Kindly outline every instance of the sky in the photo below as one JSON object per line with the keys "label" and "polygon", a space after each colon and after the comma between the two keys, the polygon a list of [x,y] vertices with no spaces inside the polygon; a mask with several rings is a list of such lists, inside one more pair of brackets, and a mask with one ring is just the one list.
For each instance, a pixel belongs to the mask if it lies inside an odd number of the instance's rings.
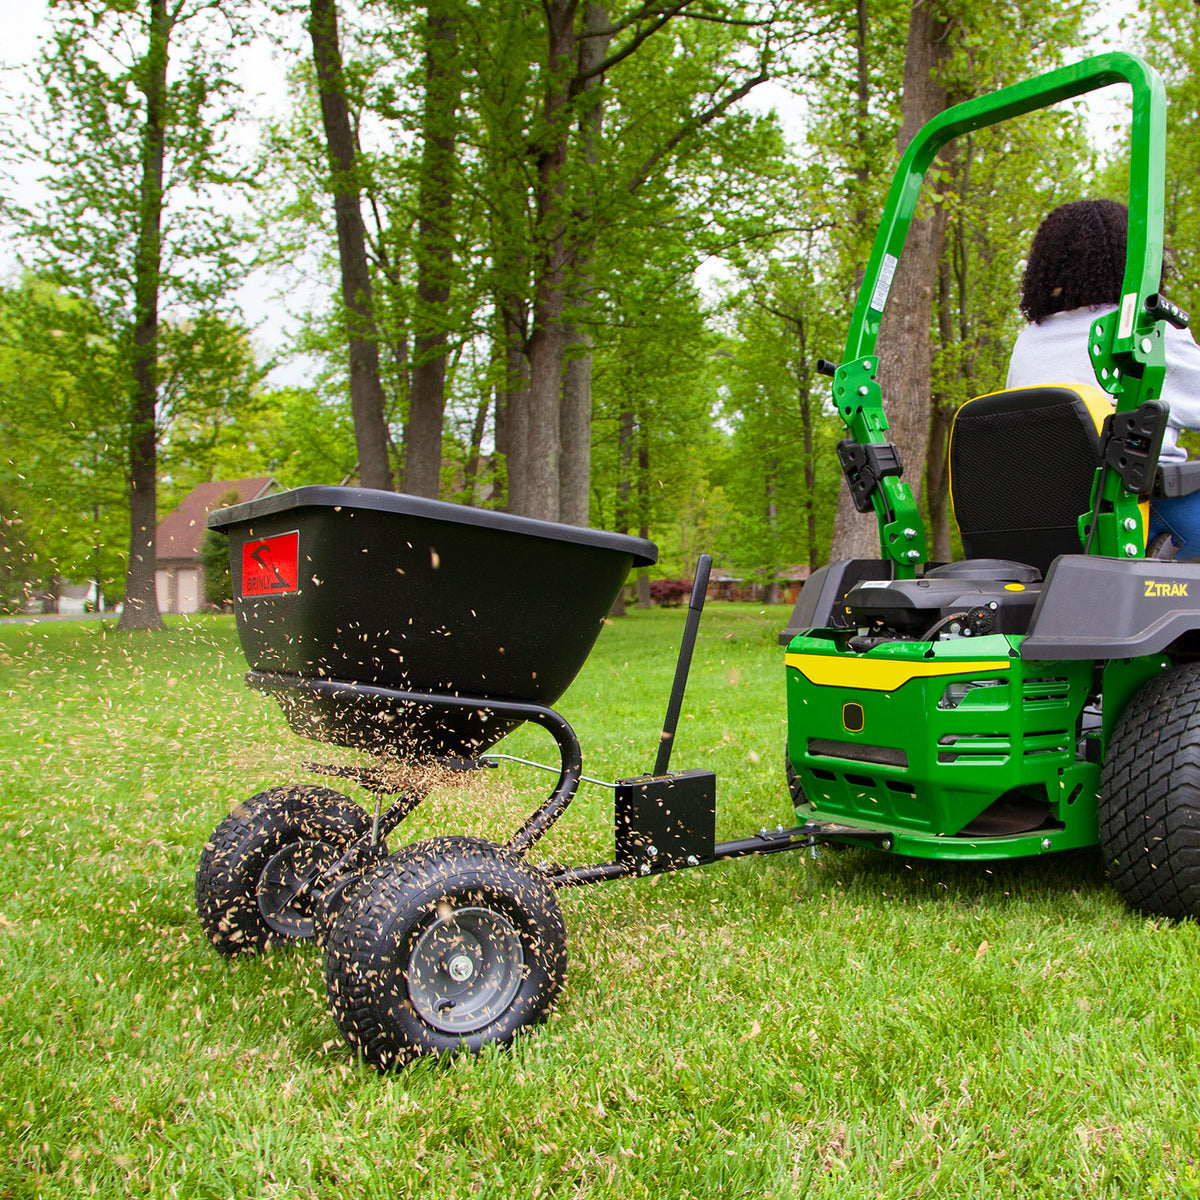
{"label": "sky", "polygon": [[[280,291],[285,289],[293,305],[309,298],[296,293],[296,279],[274,280],[262,274],[250,280],[237,296],[246,320],[256,331],[255,340],[263,359],[284,347],[288,332],[296,324]],[[48,29],[46,0],[26,0],[9,4],[5,14],[3,40],[0,44],[0,68],[5,74],[34,59],[39,39]],[[281,110],[284,103],[283,66],[262,43],[253,48],[243,65],[241,83],[260,113]],[[1094,137],[1103,142],[1112,141],[1111,126],[1122,118],[1128,108],[1125,88],[1109,88],[1085,98]],[[754,104],[777,109],[786,133],[797,138],[803,128],[802,103],[783,88],[769,84],[756,91]],[[1124,7],[1115,0],[1103,0],[1093,48],[1096,52],[1121,45],[1115,27]],[[309,362],[297,361],[275,369],[270,380],[277,385],[302,384],[311,367]],[[10,275],[17,267],[16,257],[0,240],[0,276]],[[36,182],[32,177],[20,183],[29,198],[36,195]]]}

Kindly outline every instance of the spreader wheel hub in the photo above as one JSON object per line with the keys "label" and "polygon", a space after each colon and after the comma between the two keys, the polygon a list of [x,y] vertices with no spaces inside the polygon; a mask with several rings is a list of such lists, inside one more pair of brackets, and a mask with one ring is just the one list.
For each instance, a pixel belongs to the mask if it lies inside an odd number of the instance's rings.
{"label": "spreader wheel hub", "polygon": [[446,970],[451,979],[458,983],[467,982],[475,973],[476,967],[470,956],[464,953],[454,955],[446,965]]}
{"label": "spreader wheel hub", "polygon": [[468,907],[442,912],[418,937],[407,970],[408,995],[419,1016],[432,1027],[444,1033],[466,1034],[485,1027],[506,1010],[520,988],[524,971],[524,953],[519,933],[505,914],[485,907]]}

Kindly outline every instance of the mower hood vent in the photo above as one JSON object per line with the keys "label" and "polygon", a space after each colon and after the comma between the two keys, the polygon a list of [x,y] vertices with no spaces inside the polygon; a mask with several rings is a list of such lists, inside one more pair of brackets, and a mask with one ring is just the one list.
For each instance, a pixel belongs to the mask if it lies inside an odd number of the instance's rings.
{"label": "mower hood vent", "polygon": [[939,740],[939,744],[938,759],[939,763],[969,762],[973,765],[993,764],[1000,765],[1007,761],[1011,753],[1011,739],[1003,733],[964,733],[943,735]]}

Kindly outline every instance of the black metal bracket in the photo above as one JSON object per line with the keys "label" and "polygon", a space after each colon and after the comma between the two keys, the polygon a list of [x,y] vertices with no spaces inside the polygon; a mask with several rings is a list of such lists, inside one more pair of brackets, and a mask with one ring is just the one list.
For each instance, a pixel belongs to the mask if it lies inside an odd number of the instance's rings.
{"label": "black metal bracket", "polygon": [[715,844],[710,854],[702,855],[644,857],[640,861],[633,855],[622,861],[571,868],[555,866],[542,869],[546,879],[555,888],[570,887],[625,878],[666,873],[739,857],[777,853],[808,849],[826,841],[845,842],[874,846],[885,851],[893,850],[894,836],[890,830],[865,828],[826,821],[811,821],[794,828],[763,829],[751,837]]}
{"label": "black metal bracket", "polygon": [[859,443],[846,438],[837,444],[837,453],[856,508],[860,512],[866,513],[873,510],[872,498],[882,479],[888,476],[900,476],[903,470],[897,446],[893,443]]}
{"label": "black metal bracket", "polygon": [[617,781],[615,799],[615,837],[616,861],[623,866],[637,869],[643,873],[698,863],[713,857],[715,840],[716,775],[712,771],[694,769],[670,775],[648,776]]}
{"label": "black metal bracket", "polygon": [[1169,414],[1169,406],[1161,400],[1147,400],[1132,412],[1114,412],[1106,418],[1102,429],[1101,446],[1102,462],[1118,473],[1126,489],[1133,494],[1144,495],[1151,492]]}

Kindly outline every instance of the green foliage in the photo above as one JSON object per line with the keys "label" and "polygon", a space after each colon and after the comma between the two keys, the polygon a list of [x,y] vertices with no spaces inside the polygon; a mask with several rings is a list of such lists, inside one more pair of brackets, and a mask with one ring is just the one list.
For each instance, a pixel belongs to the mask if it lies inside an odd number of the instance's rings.
{"label": "green foliage", "polygon": [[667,257],[647,246],[649,257],[638,272],[622,280],[610,312],[613,322],[595,351],[592,490],[592,520],[597,526],[636,533],[652,529],[660,543],[659,575],[686,576],[694,569],[696,554],[713,549],[701,540],[699,527],[711,527],[712,506],[702,501],[707,489],[706,450],[716,440],[710,421],[715,398],[707,351],[710,343],[696,290],[673,269]]}
{"label": "green foliage", "polygon": [[205,591],[205,600],[208,604],[222,607],[232,602],[232,585],[229,568],[228,555],[228,539],[212,530],[206,530],[200,549],[200,560],[203,568]]}
{"label": "green foliage", "polygon": [[21,549],[9,562],[17,587],[52,586],[54,578],[99,580],[109,599],[119,599],[128,519],[125,434],[120,355],[98,310],[45,283],[29,279],[16,287],[0,290],[0,485],[9,535]]}
{"label": "green foliage", "polygon": [[[174,307],[175,359],[182,363],[215,344],[209,319],[244,275],[243,244],[229,211],[229,198],[250,186],[225,138],[234,113],[230,46],[245,43],[244,4],[170,6],[161,0],[130,4],[80,0],[53,8],[51,33],[31,74],[39,85],[18,121],[3,121],[0,146],[15,163],[37,166],[45,193],[32,207],[7,202],[4,214],[15,227],[24,259],[35,273],[77,299],[90,318],[98,319],[111,356],[112,400],[123,403],[115,442],[126,447],[130,519],[123,623],[132,628],[158,628],[153,568],[159,388],[165,354],[160,335],[160,307]],[[89,423],[81,428],[107,447],[110,426]]]}
{"label": "green foliage", "polygon": [[[633,2],[609,5],[608,70],[566,96],[562,202],[553,218],[539,207],[537,156],[559,135],[547,116],[546,9],[502,0],[466,5],[444,1],[438,9],[454,21],[462,90],[453,128],[457,148],[450,304],[422,315],[423,328],[450,336],[442,493],[472,503],[504,503],[503,408],[510,388],[508,348],[527,351],[538,279],[560,238],[569,322],[593,344],[592,523],[645,530],[663,546],[662,573],[684,576],[702,549],[753,577],[826,557],[838,475],[815,357],[835,357],[894,159],[910,4],[905,0],[814,0],[802,6],[691,4],[652,33]],[[82,2],[55,8],[54,36],[38,69],[33,136],[10,124],[6,154],[47,170],[47,202],[5,211],[48,289],[34,304],[33,284],[11,289],[0,357],[1,483],[21,529],[21,572],[116,577],[127,506],[130,380],[147,6]],[[266,133],[255,250],[292,284],[317,278],[329,297],[313,306],[293,349],[317,364],[304,388],[270,390],[228,297],[251,248],[225,197],[249,182],[233,136],[245,107],[229,72],[248,30],[242,3],[173,11],[161,297],[159,445],[163,511],[200,480],[272,474],[284,485],[342,481],[356,463],[344,352],[347,329],[334,281],[336,256],[316,90],[300,10],[284,14],[294,109]],[[935,421],[969,396],[999,385],[1016,323],[1016,290],[1025,244],[1042,211],[1098,186],[1079,118],[1065,109],[963,139],[942,170],[951,231],[940,291],[933,297]],[[414,342],[417,234],[421,213],[424,8],[390,2],[341,14],[347,95],[354,116],[394,458],[402,452]],[[1014,81],[1075,55],[1085,3],[1022,3],[999,12],[968,3],[944,5],[954,43],[940,79],[954,98]],[[1173,290],[1186,307],[1199,231],[1189,188],[1196,87],[1195,12],[1184,0],[1144,0],[1139,37],[1167,76],[1172,98],[1168,229],[1182,272]],[[767,75],[801,95],[804,133],[789,147],[774,114],[728,97]],[[736,281],[710,312],[695,288],[696,269],[719,259]]]}
{"label": "green foliage", "polygon": [[[1197,182],[1200,171],[1200,27],[1196,5],[1180,0],[1143,0],[1138,6],[1139,19],[1135,27],[1142,54],[1162,73],[1167,89],[1167,170],[1164,219],[1164,241],[1167,251],[1167,293],[1192,314],[1200,311],[1200,195]],[[1109,167],[1106,193],[1123,199],[1128,189],[1127,134]]]}
{"label": "green foliage", "polygon": [[20,611],[30,594],[30,582],[36,578],[36,555],[26,543],[21,516],[5,491],[0,489],[0,616]]}
{"label": "green foliage", "polygon": [[[1062,105],[960,137],[945,157],[942,199],[949,212],[946,257],[934,308],[937,345],[934,362],[934,384],[939,404],[955,408],[973,396],[1003,387],[1009,351],[1022,322],[1017,306],[1025,254],[1040,220],[1055,206],[1086,194],[1095,172],[1095,161],[1078,108]],[[1088,4],[1074,1],[1052,5],[1030,2],[1015,6],[994,29],[978,18],[965,28],[944,71],[950,89],[975,96],[1011,83],[1016,69],[1026,78],[1063,64],[1065,47],[1077,43]]]}
{"label": "green foliage", "polygon": [[159,467],[170,486],[161,508],[170,508],[170,497],[185,494],[197,483],[222,477],[215,469],[215,462],[243,442],[245,427],[262,413],[267,400],[260,385],[267,369],[256,364],[247,330],[212,313],[204,313],[184,325],[169,324],[162,330],[158,419],[160,431]]}
{"label": "green foliage", "polygon": [[[10,161],[36,165],[48,190],[45,201],[28,208],[8,203],[31,268],[83,298],[104,318],[122,352],[135,315],[138,221],[145,149],[144,87],[148,68],[150,5],[83,0],[56,8],[49,42],[35,68],[37,84],[19,122],[10,122],[2,142]],[[238,93],[231,72],[230,49],[245,42],[244,3],[173,9],[169,16],[171,69],[164,118],[163,260],[157,281],[161,304],[202,312],[226,296],[244,272],[240,254],[245,241],[227,204],[231,193],[248,187],[250,174],[241,172],[226,139]]]}
{"label": "green foliage", "polygon": [[744,289],[728,302],[737,319],[723,408],[733,434],[722,480],[740,519],[729,529],[728,554],[748,577],[770,584],[782,569],[798,565],[818,566],[826,559],[841,476],[834,449],[842,427],[829,408],[828,388],[815,368],[825,346],[836,345],[841,331],[822,303],[827,290],[817,276],[817,246],[827,244],[813,232],[790,255],[766,262],[757,276],[746,271]]}

